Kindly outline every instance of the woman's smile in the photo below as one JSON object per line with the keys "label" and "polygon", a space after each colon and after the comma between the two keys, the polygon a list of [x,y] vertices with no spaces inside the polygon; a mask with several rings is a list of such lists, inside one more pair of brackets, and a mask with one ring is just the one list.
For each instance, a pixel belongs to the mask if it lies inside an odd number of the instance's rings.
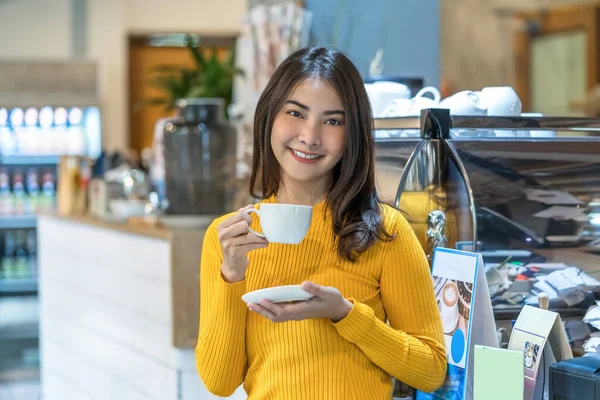
{"label": "woman's smile", "polygon": [[324,155],[317,154],[315,153],[305,152],[298,150],[290,148],[288,148],[293,158],[297,161],[304,164],[313,164],[317,162],[322,159]]}

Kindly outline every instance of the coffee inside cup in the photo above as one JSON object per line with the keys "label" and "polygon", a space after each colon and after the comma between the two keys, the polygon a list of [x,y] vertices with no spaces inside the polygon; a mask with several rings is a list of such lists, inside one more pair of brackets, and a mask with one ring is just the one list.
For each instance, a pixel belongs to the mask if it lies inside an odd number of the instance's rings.
{"label": "coffee inside cup", "polygon": [[533,350],[530,348],[527,352],[527,356],[529,357],[533,357]]}
{"label": "coffee inside cup", "polygon": [[444,286],[442,294],[443,300],[446,306],[450,307],[455,305],[457,301],[458,297],[458,290],[456,285],[452,282],[449,282]]}

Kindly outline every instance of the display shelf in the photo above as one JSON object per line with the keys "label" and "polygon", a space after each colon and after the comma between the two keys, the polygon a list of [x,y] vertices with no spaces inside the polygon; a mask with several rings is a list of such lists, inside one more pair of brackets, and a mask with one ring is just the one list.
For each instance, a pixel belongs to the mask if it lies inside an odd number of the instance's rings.
{"label": "display shelf", "polygon": [[57,165],[60,159],[60,156],[56,155],[0,155],[0,164],[3,165]]}
{"label": "display shelf", "polygon": [[[473,249],[482,254],[487,271],[496,270],[496,281],[490,287],[494,316],[499,325],[506,322],[509,329],[525,304],[537,305],[534,297],[542,289],[551,297],[550,310],[559,313],[563,319],[580,320],[600,296],[600,287],[590,284],[590,289],[581,289],[584,299],[571,306],[549,287],[537,284],[552,273],[568,267],[577,268],[595,278],[600,260],[594,241],[600,234],[600,223],[592,216],[600,203],[600,118],[518,116],[514,117],[468,116],[451,115],[448,109],[425,109],[416,117],[381,118],[374,121],[376,148],[375,170],[382,201],[405,212],[424,250],[431,260],[435,247]],[[517,279],[504,278],[500,286],[500,277],[509,275],[508,269],[523,274]]]}
{"label": "display shelf", "polygon": [[34,214],[29,214],[25,215],[0,215],[0,229],[32,229],[36,227],[37,223],[37,216]]}
{"label": "display shelf", "polygon": [[28,367],[23,367],[17,364],[16,367],[10,363],[6,362],[7,367],[3,368],[0,368],[0,384],[5,383],[12,383],[18,381],[39,381],[40,377],[40,371],[38,366]]}
{"label": "display shelf", "polygon": [[0,278],[0,296],[4,294],[31,293],[37,292],[38,288],[38,280],[34,278],[24,278],[4,279]]}
{"label": "display shelf", "polygon": [[12,340],[33,339],[37,339],[39,336],[39,324],[24,324],[26,325],[8,326],[4,326],[0,327],[0,341],[5,340]]}

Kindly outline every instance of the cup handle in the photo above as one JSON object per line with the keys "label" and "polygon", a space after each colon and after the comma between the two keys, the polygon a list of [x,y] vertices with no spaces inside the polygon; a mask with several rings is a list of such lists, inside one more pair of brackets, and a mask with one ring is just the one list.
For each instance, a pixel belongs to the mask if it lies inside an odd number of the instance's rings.
{"label": "cup handle", "polygon": [[440,102],[441,100],[441,94],[439,90],[436,87],[432,86],[428,86],[423,88],[415,95],[415,99],[416,98],[424,97],[424,94],[429,93],[433,96],[433,100],[436,104]]}
{"label": "cup handle", "polygon": [[[244,211],[244,214],[249,215],[252,213],[255,213],[260,219],[260,214],[259,210],[251,208]],[[266,237],[262,234],[257,232],[249,227],[249,231],[253,234],[257,236],[265,238]]]}

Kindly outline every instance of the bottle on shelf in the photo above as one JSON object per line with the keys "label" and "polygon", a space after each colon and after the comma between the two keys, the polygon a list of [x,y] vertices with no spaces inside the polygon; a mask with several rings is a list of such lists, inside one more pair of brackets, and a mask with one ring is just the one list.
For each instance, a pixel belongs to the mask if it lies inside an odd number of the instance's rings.
{"label": "bottle on shelf", "polygon": [[21,132],[19,146],[21,154],[33,155],[37,153],[38,147],[37,139],[38,133],[38,111],[36,107],[31,107],[26,109],[24,115],[24,125],[21,129]]}
{"label": "bottle on shelf", "polygon": [[51,154],[65,154],[67,149],[68,143],[68,111],[63,107],[59,107],[54,110],[54,124],[52,130],[50,134],[52,138],[51,146]]}
{"label": "bottle on shelf", "polygon": [[20,279],[31,279],[37,277],[37,246],[35,229],[20,229],[18,230],[5,230],[4,237],[1,248],[2,259],[0,265],[0,280],[5,279],[13,280]]}
{"label": "bottle on shelf", "polygon": [[9,174],[7,168],[0,168],[0,215],[8,215],[12,214],[14,208],[13,203],[13,196],[11,191]]}
{"label": "bottle on shelf", "polygon": [[11,279],[15,277],[15,270],[14,266],[15,264],[14,260],[15,242],[13,232],[7,231],[4,238],[4,252],[2,260],[2,264],[3,276],[4,279]]}
{"label": "bottle on shelf", "polygon": [[53,148],[53,129],[52,131],[54,116],[54,111],[52,107],[46,106],[40,109],[39,116],[39,125],[40,127],[38,133],[38,150],[39,154],[47,155],[52,154]]}
{"label": "bottle on shelf", "polygon": [[3,266],[2,257],[4,253],[5,241],[4,243],[5,231],[0,231],[0,279],[1,281],[4,277],[4,270]]}
{"label": "bottle on shelf", "polygon": [[16,139],[12,130],[10,126],[8,110],[4,108],[0,108],[0,151],[2,155],[6,156],[13,155],[16,151]]}
{"label": "bottle on shelf", "polygon": [[63,149],[63,154],[78,156],[84,155],[87,147],[84,129],[82,124],[83,120],[83,112],[81,108],[77,107],[72,107],[69,111],[68,121],[69,125],[67,129],[67,142],[66,149]]}
{"label": "bottle on shelf", "polygon": [[26,186],[28,198],[27,199],[26,209],[25,212],[28,213],[35,213],[38,209],[38,204],[40,196],[40,192],[39,177],[38,172],[36,168],[30,168],[27,172]]}
{"label": "bottle on shelf", "polygon": [[27,202],[27,194],[25,190],[25,185],[23,173],[21,169],[14,169],[12,176],[12,185],[13,207],[13,213],[17,215],[21,215],[25,213],[26,204]]}
{"label": "bottle on shelf", "polygon": [[37,277],[37,242],[36,233],[34,229],[28,231],[27,237],[26,248],[28,255],[28,267],[27,267],[30,277],[35,278]]}
{"label": "bottle on shelf", "polygon": [[44,173],[42,180],[42,192],[38,202],[39,209],[47,211],[54,209],[55,205],[56,197],[56,189],[55,176],[52,171],[48,169]]}
{"label": "bottle on shelf", "polygon": [[29,270],[29,255],[27,249],[27,234],[25,230],[17,230],[15,236],[15,245],[13,270],[14,272],[14,278],[29,278],[31,274]]}

